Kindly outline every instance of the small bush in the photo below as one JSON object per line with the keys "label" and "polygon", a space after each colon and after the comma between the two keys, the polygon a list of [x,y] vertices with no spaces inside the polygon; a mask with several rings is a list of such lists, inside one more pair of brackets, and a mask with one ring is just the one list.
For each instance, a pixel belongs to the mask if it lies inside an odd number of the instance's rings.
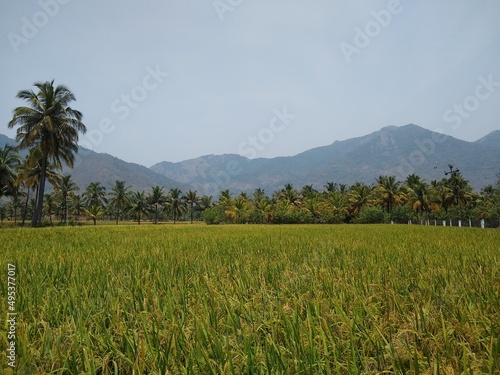
{"label": "small bush", "polygon": [[414,215],[413,211],[410,207],[404,206],[398,206],[393,208],[389,216],[391,221],[393,221],[396,223],[404,223],[406,224],[409,220],[413,220],[414,219]]}
{"label": "small bush", "polygon": [[210,207],[203,211],[202,217],[205,222],[210,225],[223,223],[227,219],[225,218],[224,209],[221,207]]}
{"label": "small bush", "polygon": [[372,224],[383,223],[387,221],[386,216],[382,208],[378,207],[366,207],[362,208],[357,219],[356,218],[355,223],[366,224]]}

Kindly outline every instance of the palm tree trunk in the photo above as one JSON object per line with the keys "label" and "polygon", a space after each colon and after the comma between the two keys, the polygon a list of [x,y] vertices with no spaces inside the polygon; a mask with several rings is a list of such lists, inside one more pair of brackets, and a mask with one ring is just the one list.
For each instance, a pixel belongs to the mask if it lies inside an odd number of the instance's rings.
{"label": "palm tree trunk", "polygon": [[68,207],[67,200],[68,196],[67,194],[63,194],[64,209],[64,213],[63,213],[65,217],[65,224],[68,225]]}
{"label": "palm tree trunk", "polygon": [[24,226],[27,213],[28,204],[29,202],[29,198],[30,188],[28,188],[27,191],[27,197],[25,202],[25,206],[22,221],[22,225]]}
{"label": "palm tree trunk", "polygon": [[[39,186],[39,182],[36,186],[35,197],[35,206],[36,204],[36,199],[38,196]],[[35,207],[33,207],[32,218],[33,221],[35,214]]]}
{"label": "palm tree trunk", "polygon": [[191,224],[193,224],[193,207],[194,203],[192,201],[191,204],[191,211],[190,216],[191,220]]}
{"label": "palm tree trunk", "polygon": [[45,185],[46,175],[47,161],[47,157],[46,155],[42,158],[40,174],[38,195],[36,204],[35,213],[33,217],[32,223],[32,227],[37,227],[41,221],[43,205],[43,201]]}

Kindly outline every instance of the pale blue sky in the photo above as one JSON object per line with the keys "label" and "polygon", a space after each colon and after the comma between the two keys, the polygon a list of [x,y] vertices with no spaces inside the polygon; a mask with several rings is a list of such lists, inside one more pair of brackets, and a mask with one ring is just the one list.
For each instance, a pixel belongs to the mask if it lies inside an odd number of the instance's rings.
{"label": "pale blue sky", "polygon": [[[90,137],[82,136],[82,145],[148,166],[160,161],[179,161],[207,154],[238,153],[260,157],[291,155],[338,140],[364,135],[385,126],[413,123],[432,130],[439,129],[459,139],[475,140],[500,127],[500,0],[397,1],[209,0],[122,1],[43,0],[24,2],[3,1],[0,7],[0,132],[13,137],[15,132],[6,128],[14,107],[23,103],[14,97],[19,90],[32,87],[33,82],[55,79],[56,84],[66,84],[76,95],[75,108],[83,112]],[[272,119],[285,109],[289,116],[286,124]],[[371,35],[360,37],[358,30]],[[259,144],[252,146],[250,137]]]}

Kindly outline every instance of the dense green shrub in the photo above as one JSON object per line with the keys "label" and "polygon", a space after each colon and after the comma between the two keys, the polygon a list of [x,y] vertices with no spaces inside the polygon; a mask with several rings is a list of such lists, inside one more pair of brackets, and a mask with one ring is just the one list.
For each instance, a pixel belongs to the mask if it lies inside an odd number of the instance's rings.
{"label": "dense green shrub", "polygon": [[386,215],[383,210],[379,207],[365,207],[361,209],[358,217],[355,221],[355,223],[366,224],[374,224],[387,222]]}
{"label": "dense green shrub", "polygon": [[410,220],[414,219],[414,213],[412,209],[410,207],[406,206],[398,206],[393,208],[389,216],[391,221],[395,222],[396,223],[406,223]]}
{"label": "dense green shrub", "polygon": [[203,219],[206,223],[211,225],[214,224],[219,224],[223,223],[227,220],[226,219],[223,207],[210,207],[203,211],[203,216],[202,214]]}

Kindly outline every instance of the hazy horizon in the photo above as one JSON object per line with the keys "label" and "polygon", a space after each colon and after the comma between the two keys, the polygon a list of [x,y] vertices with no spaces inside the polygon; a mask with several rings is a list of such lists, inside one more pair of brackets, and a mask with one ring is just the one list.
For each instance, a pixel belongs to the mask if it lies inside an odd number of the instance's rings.
{"label": "hazy horizon", "polygon": [[14,108],[25,104],[15,97],[19,90],[33,88],[33,82],[55,79],[55,84],[65,84],[78,99],[71,106],[83,112],[88,134],[81,137],[81,146],[147,166],[162,161],[176,162],[210,154],[235,154],[256,157],[290,156],[340,140],[363,136],[390,125],[401,126],[411,123],[467,141],[475,141],[500,127],[500,23],[500,3],[491,0],[478,3],[463,1],[432,3],[407,0],[373,1],[369,3],[319,0],[313,4],[296,0],[275,2],[214,0],[201,3],[193,0],[149,1],[138,3],[129,1],[79,2],[72,0],[42,0],[28,3],[5,3],[0,6],[0,42],[2,77],[0,95],[0,133],[13,138],[16,130],[6,129]]}
{"label": "hazy horizon", "polygon": [[[400,128],[409,125],[415,125],[423,129],[426,129],[417,124],[406,124],[404,125],[388,125],[381,128],[372,132],[344,139],[337,139],[323,145],[314,146],[310,148],[303,150],[291,155],[279,155],[266,157],[262,156],[258,156],[257,158],[272,159],[270,158],[281,157],[295,156],[297,155],[315,148],[325,147],[331,145],[336,142],[340,142],[352,139],[359,138],[370,135],[379,131],[385,128],[391,127],[395,127]],[[134,160],[129,160],[121,159],[127,162],[138,164],[150,168],[156,164],[164,162],[170,162],[175,163],[187,161],[207,156],[216,155],[238,155],[237,153],[215,153],[211,152],[213,153],[201,154],[196,156],[181,160],[176,161],[166,160],[159,160],[150,164],[146,165]],[[495,132],[500,131],[500,129],[496,129],[489,132],[485,134],[478,136],[478,138],[471,141],[451,136],[456,139],[467,142],[474,142],[478,141],[488,135]],[[95,151],[95,152],[107,154],[115,157],[117,156],[105,150],[100,151]],[[0,132],[0,135],[8,136],[5,133]],[[14,140],[15,136],[8,138]],[[245,155],[239,155],[241,156],[246,157]],[[253,157],[248,159],[254,159]]]}

